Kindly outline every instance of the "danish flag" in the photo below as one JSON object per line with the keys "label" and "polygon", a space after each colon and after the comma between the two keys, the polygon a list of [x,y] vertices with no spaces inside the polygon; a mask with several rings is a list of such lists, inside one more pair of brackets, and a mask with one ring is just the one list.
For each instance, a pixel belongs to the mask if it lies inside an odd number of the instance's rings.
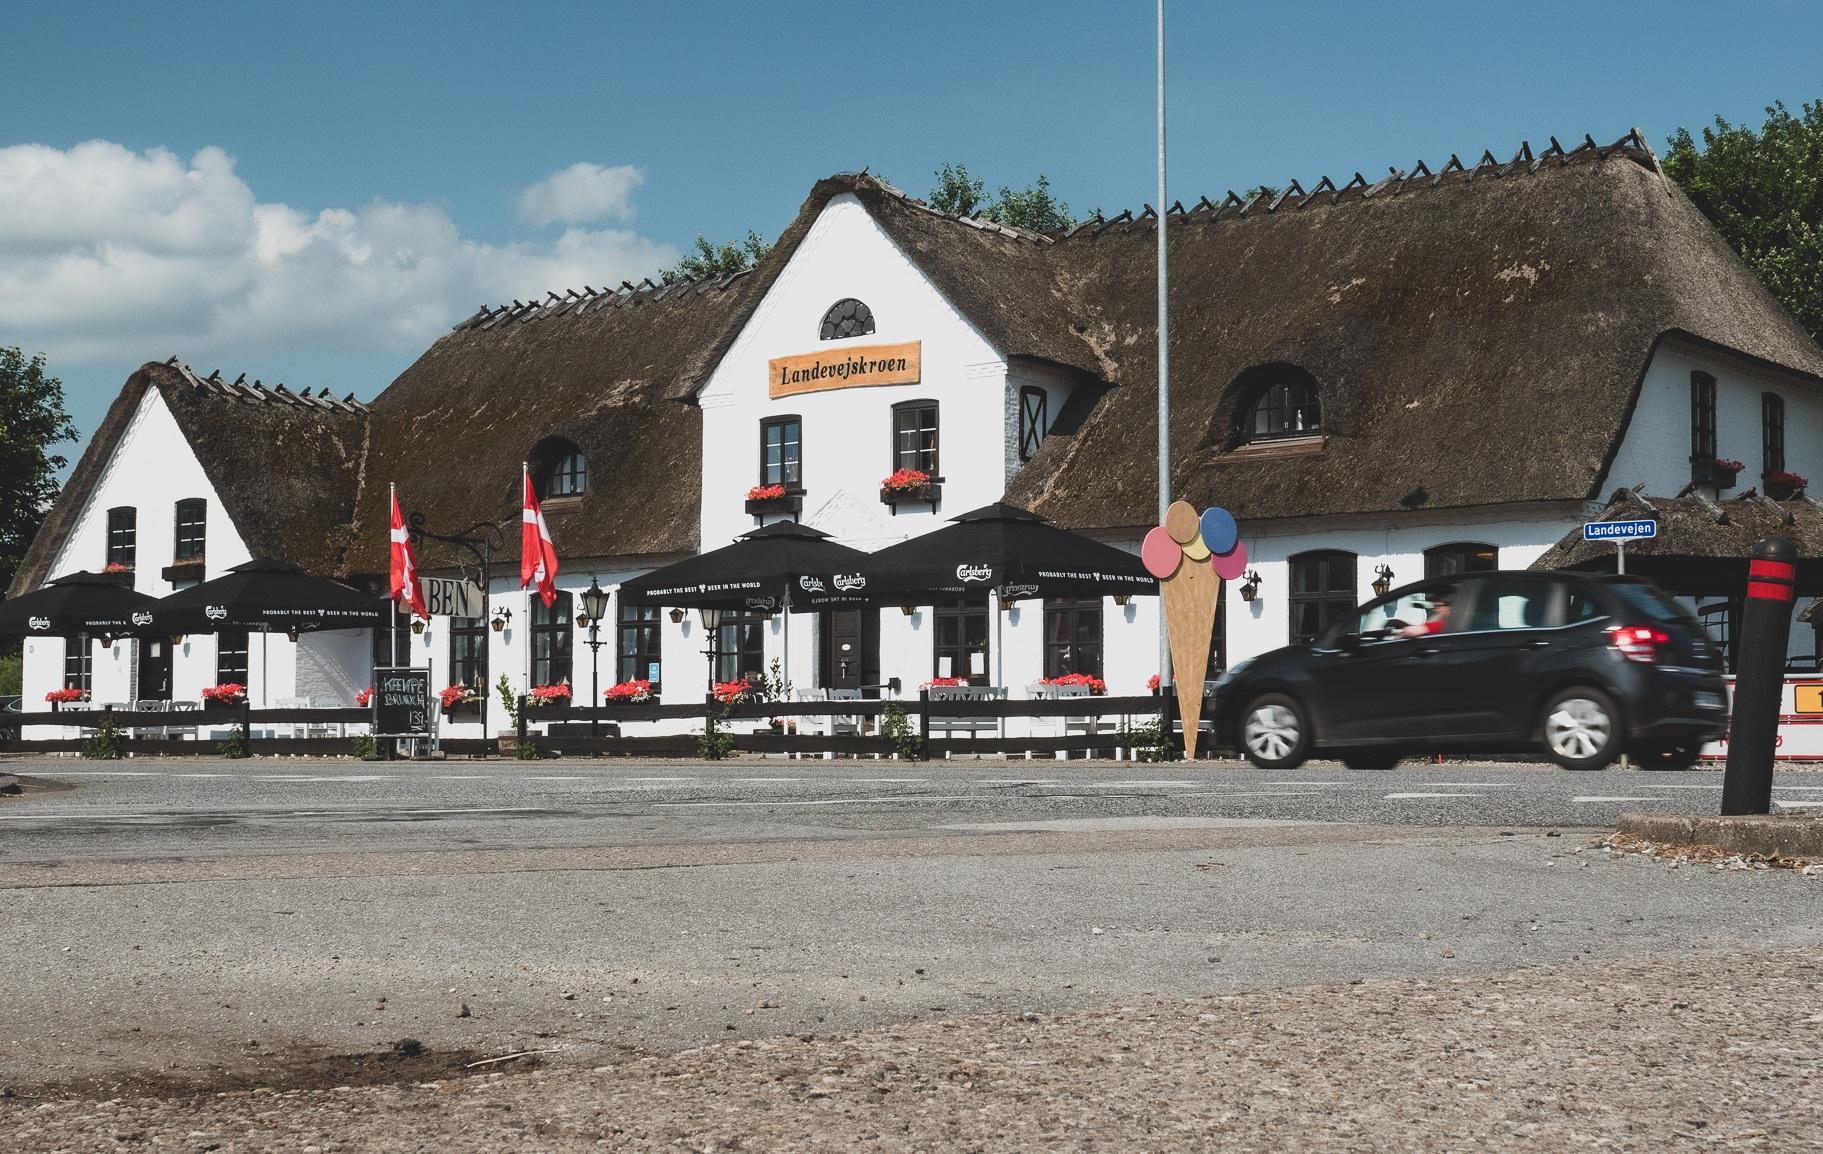
{"label": "danish flag", "polygon": [[558,570],[558,562],[552,538],[538,502],[528,470],[523,470],[523,487],[521,581],[522,589],[535,586],[547,609],[554,607],[557,600],[555,580]]}
{"label": "danish flag", "polygon": [[429,615],[426,608],[413,545],[394,489],[391,494],[390,597],[395,602],[403,601],[415,615],[428,621]]}

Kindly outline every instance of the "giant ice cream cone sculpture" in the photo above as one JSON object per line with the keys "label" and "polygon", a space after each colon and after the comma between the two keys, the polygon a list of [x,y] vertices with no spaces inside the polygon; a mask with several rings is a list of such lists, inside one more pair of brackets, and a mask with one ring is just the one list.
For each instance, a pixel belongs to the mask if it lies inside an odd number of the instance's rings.
{"label": "giant ice cream cone sculpture", "polygon": [[1203,699],[1204,679],[1223,579],[1237,577],[1246,566],[1246,553],[1233,518],[1225,509],[1211,508],[1200,516],[1187,502],[1177,501],[1168,508],[1164,524],[1149,531],[1142,545],[1141,557],[1148,570],[1158,578],[1183,729],[1185,757],[1194,760]]}

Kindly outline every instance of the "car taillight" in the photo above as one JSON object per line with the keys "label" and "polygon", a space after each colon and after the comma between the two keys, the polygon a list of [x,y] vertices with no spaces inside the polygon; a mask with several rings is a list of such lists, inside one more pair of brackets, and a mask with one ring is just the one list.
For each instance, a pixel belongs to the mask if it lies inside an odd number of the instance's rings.
{"label": "car taillight", "polygon": [[1629,660],[1642,663],[1654,663],[1657,659],[1658,647],[1669,643],[1672,639],[1667,632],[1650,626],[1630,626],[1610,628],[1611,644]]}

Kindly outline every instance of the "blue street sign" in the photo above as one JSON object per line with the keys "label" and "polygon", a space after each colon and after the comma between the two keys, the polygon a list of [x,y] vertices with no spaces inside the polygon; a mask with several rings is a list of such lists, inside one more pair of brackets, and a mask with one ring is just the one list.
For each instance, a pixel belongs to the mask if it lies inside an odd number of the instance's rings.
{"label": "blue street sign", "polygon": [[1637,520],[1605,521],[1585,523],[1583,527],[1583,538],[1590,541],[1622,541],[1655,538],[1658,531],[1658,522],[1654,519],[1635,519]]}

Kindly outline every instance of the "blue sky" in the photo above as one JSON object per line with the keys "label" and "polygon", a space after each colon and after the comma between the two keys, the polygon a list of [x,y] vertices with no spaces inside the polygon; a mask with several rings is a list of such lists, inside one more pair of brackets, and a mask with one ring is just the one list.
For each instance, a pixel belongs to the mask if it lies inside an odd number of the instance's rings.
{"label": "blue sky", "polygon": [[[867,165],[920,196],[940,162],[962,161],[991,184],[1026,182],[1042,170],[1074,209],[1135,207],[1153,199],[1153,10],[1150,3],[872,5],[863,3],[405,5],[91,4],[72,1],[9,12],[7,68],[0,71],[0,342],[50,354],[85,437],[132,368],[177,352],[194,366],[371,396],[477,303],[653,272],[695,235],[777,234],[819,175]],[[1173,197],[1187,200],[1261,182],[1384,174],[1388,166],[1514,151],[1520,138],[1611,141],[1638,124],[1657,148],[1677,125],[1698,127],[1717,114],[1757,124],[1764,104],[1823,98],[1818,9],[1806,0],[1734,3],[1207,3],[1176,2],[1168,14]]]}

